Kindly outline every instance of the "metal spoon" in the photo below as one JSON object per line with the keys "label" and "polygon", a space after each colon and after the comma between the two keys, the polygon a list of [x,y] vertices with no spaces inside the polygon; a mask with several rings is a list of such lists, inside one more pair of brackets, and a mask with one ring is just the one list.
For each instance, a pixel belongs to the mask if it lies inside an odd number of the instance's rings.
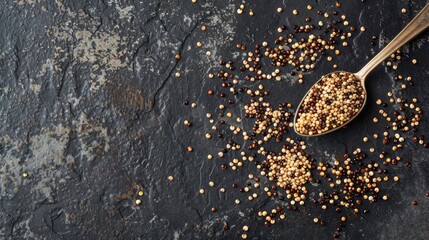
{"label": "metal spoon", "polygon": [[[299,110],[304,100],[309,93],[310,89],[305,95],[298,106],[294,119],[294,127],[295,131],[298,135],[305,136],[320,136],[334,131],[339,129],[343,127],[353,120],[362,110],[366,102],[367,97],[365,86],[365,81],[368,74],[377,66],[399,48],[407,43],[429,27],[429,4],[427,4],[396,37],[357,73],[354,73],[354,75],[361,83],[365,92],[365,99],[363,104],[359,111],[352,117],[341,125],[334,128],[325,132],[309,135],[303,134],[297,131],[296,126],[297,119]],[[315,83],[316,85],[320,80]]]}

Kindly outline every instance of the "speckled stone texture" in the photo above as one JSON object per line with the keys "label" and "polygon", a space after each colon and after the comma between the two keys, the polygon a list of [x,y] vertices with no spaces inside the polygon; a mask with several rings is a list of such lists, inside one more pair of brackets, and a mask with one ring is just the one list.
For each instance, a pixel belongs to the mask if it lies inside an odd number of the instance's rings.
{"label": "speckled stone texture", "polygon": [[[243,53],[234,48],[237,41],[253,46],[265,39],[273,41],[278,26],[302,23],[306,13],[293,17],[291,10],[296,8],[304,12],[309,2],[316,9],[333,10],[334,1],[247,1],[245,15],[235,14],[241,1],[199,0],[197,4],[176,0],[95,0],[91,1],[41,0],[5,0],[0,3],[0,239],[240,239],[243,225],[249,225],[248,239],[330,239],[338,221],[321,228],[310,221],[314,216],[322,213],[310,204],[306,211],[287,212],[287,220],[267,228],[257,216],[257,209],[273,202],[262,196],[257,200],[236,205],[232,203],[240,193],[231,190],[231,182],[245,183],[248,172],[257,173],[254,166],[247,166],[237,172],[224,172],[219,168],[220,160],[207,161],[205,155],[219,151],[223,144],[204,140],[204,133],[210,126],[205,117],[206,112],[215,110],[218,102],[205,93],[216,84],[206,76],[218,66],[217,60],[238,58]],[[367,206],[371,212],[364,216],[348,213],[348,223],[339,239],[429,239],[429,202],[425,194],[429,189],[429,151],[408,141],[402,154],[404,160],[412,162],[412,168],[388,167],[402,179],[381,189],[389,192],[390,200]],[[340,69],[356,71],[387,43],[425,5],[425,0],[410,1],[344,1],[339,11],[347,16],[353,26],[366,26],[366,31],[358,34],[337,63]],[[317,159],[330,159],[362,145],[361,138],[374,132],[372,118],[378,113],[374,101],[379,97],[385,99],[389,89],[399,94],[400,84],[393,80],[395,73],[389,68],[381,66],[368,78],[369,103],[360,117],[345,129],[329,135],[308,141],[309,150]],[[424,112],[429,110],[429,83],[428,78],[429,32],[425,33],[405,47],[399,73],[413,76],[415,86],[408,89],[406,97],[417,97]],[[267,84],[273,96],[296,104],[311,85],[322,75],[332,70],[332,63],[320,61],[317,69],[306,75],[305,85],[297,86],[292,78]],[[208,181],[214,181],[217,187],[226,187],[226,195],[210,189],[203,197],[198,194],[198,188],[207,186]],[[419,133],[427,136],[429,120],[423,119]],[[196,109],[182,105],[185,100],[199,103]],[[191,128],[183,127],[183,119],[191,119],[195,125]],[[379,37],[374,47],[370,43],[373,34]],[[286,13],[279,15],[275,10],[283,5]],[[336,213],[324,213],[324,218],[337,217]],[[185,152],[188,145],[194,146],[194,153]],[[256,12],[253,18],[247,14],[249,8]],[[224,221],[231,227],[227,232],[223,230]],[[209,212],[212,206],[219,208],[216,214]],[[419,59],[417,65],[411,65],[411,58]],[[205,45],[198,49],[196,41],[202,41]],[[175,176],[173,183],[166,180],[169,175]],[[137,198],[142,200],[141,206],[134,205]],[[183,55],[179,62],[175,58],[176,53]],[[199,29],[204,24],[209,29],[204,32]],[[413,199],[419,201],[417,206],[410,205]],[[145,191],[142,197],[136,195],[139,190]],[[174,77],[177,71],[181,72],[181,78]],[[400,14],[403,7],[409,13]],[[205,54],[210,49],[211,57]]]}

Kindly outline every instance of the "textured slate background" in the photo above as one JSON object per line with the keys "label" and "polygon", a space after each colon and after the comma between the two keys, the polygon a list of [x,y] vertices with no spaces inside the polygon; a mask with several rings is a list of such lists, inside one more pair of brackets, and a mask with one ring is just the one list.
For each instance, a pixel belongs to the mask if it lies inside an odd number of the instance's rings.
{"label": "textured slate background", "polygon": [[[207,153],[215,153],[223,146],[203,139],[209,124],[204,118],[206,112],[214,110],[218,104],[204,93],[214,85],[207,76],[210,71],[217,68],[219,59],[240,56],[234,45],[239,41],[251,45],[266,39],[273,39],[278,25],[302,22],[306,13],[292,18],[291,9],[304,9],[309,2],[317,9],[332,10],[334,1],[249,1],[245,10],[253,9],[255,16],[235,14],[240,1],[217,1],[201,0],[195,5],[190,1],[166,0],[120,1],[116,0],[78,1],[7,0],[0,2],[0,239],[240,239],[242,225],[250,226],[249,237],[258,239],[330,239],[338,220],[325,227],[315,226],[310,220],[320,212],[315,209],[287,213],[287,219],[267,229],[256,215],[258,208],[271,203],[261,196],[257,201],[234,205],[233,200],[240,194],[230,189],[231,182],[244,182],[249,172],[257,173],[253,165],[236,172],[221,172],[218,161],[206,161]],[[402,178],[399,183],[388,186],[390,200],[369,206],[370,214],[361,217],[351,214],[341,239],[427,239],[429,206],[425,193],[429,190],[428,150],[409,141],[403,151],[402,157],[414,165],[410,168],[398,166],[391,169]],[[367,30],[356,37],[351,48],[343,52],[338,68],[356,71],[406,24],[425,5],[425,0],[410,1],[345,1],[339,11],[345,14],[354,26],[365,25]],[[319,159],[328,159],[362,145],[361,138],[376,131],[370,120],[378,113],[373,100],[380,97],[385,99],[388,90],[401,88],[394,80],[392,70],[383,66],[377,69],[368,79],[369,103],[363,114],[346,129],[308,142],[313,155]],[[415,86],[409,88],[406,95],[419,98],[423,110],[428,111],[428,31],[405,47],[398,73],[413,76]],[[306,84],[300,87],[291,80],[270,83],[273,96],[296,103],[318,77],[332,70],[331,63],[321,61],[317,69],[306,77]],[[197,192],[200,187],[206,188],[211,179],[228,190],[223,196],[212,189],[201,197]],[[200,104],[195,110],[182,105],[185,99]],[[195,125],[191,128],[183,127],[183,119],[191,119]],[[419,134],[425,134],[429,122],[424,119]],[[281,15],[275,13],[278,6],[285,6],[285,13]],[[380,37],[375,46],[370,45],[372,35]],[[190,154],[184,149],[190,144],[196,151]],[[223,231],[223,222],[228,222],[231,230]],[[140,207],[133,204],[138,197],[143,201]],[[180,62],[174,59],[176,53],[183,54]],[[144,190],[144,197],[136,196],[139,189]],[[198,40],[205,44],[202,48],[195,47]],[[417,66],[410,63],[412,58],[419,59]],[[174,78],[175,71],[181,71],[182,77]],[[198,29],[205,24],[209,29],[204,32]],[[214,214],[209,211],[214,206],[220,210]],[[176,177],[174,183],[167,180],[169,175]],[[416,206],[410,205],[414,198],[420,203]],[[409,9],[407,14],[401,14],[401,8]],[[204,54],[207,50],[213,51],[209,58]],[[27,171],[30,177],[21,177]]]}

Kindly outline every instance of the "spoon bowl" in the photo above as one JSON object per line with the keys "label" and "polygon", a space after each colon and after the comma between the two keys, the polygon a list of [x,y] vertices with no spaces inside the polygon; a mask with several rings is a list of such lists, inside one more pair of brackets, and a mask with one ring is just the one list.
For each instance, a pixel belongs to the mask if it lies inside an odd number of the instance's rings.
{"label": "spoon bowl", "polygon": [[[349,123],[357,117],[362,111],[366,103],[367,99],[367,92],[365,86],[365,78],[363,77],[358,73],[352,73],[344,71],[336,71],[331,73],[330,73],[322,77],[309,89],[300,102],[294,116],[294,129],[297,134],[301,136],[309,137],[313,137],[320,136],[330,133],[339,129],[343,127]],[[363,88],[363,92],[365,95],[363,103],[358,112],[354,114],[351,118],[342,124],[334,128],[322,133],[310,134],[312,135],[300,133],[297,129],[296,130],[298,114],[303,103],[313,87],[319,83],[323,78],[324,77],[332,74],[334,73],[344,73],[353,74],[356,79],[360,81],[361,85]]]}
{"label": "spoon bowl", "polygon": [[[294,116],[294,129],[297,134],[301,136],[311,137],[320,136],[330,133],[339,129],[343,127],[349,123],[357,117],[360,113],[364,107],[366,103],[367,99],[367,92],[365,86],[365,81],[369,73],[384,60],[388,57],[394,52],[402,46],[407,43],[429,27],[429,5],[428,3],[395,38],[362,68],[359,72],[355,73],[351,73],[344,71],[339,71],[333,72],[324,76],[320,79],[309,89],[300,102]],[[297,123],[300,111],[306,98],[309,94],[321,80],[330,75],[335,73],[343,73],[352,74],[360,82],[363,89],[362,93],[365,94],[363,102],[359,110],[339,125],[333,128],[319,133],[313,134],[305,134],[298,131],[297,127]]]}

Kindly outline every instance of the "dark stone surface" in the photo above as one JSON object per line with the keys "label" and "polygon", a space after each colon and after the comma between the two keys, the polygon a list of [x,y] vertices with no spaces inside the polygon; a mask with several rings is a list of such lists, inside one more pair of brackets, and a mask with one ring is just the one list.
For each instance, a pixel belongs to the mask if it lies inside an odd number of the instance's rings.
{"label": "dark stone surface", "polygon": [[[303,21],[305,13],[292,18],[291,10],[297,8],[304,12],[307,1],[249,1],[245,10],[253,9],[255,16],[235,14],[240,1],[200,1],[196,4],[187,1],[119,1],[115,0],[77,1],[8,0],[0,2],[0,114],[1,118],[0,151],[0,239],[240,239],[242,225],[250,226],[249,239],[330,239],[338,221],[335,214],[324,213],[310,206],[304,210],[287,213],[287,219],[267,229],[257,215],[258,209],[273,203],[265,197],[238,205],[233,203],[240,193],[230,187],[233,182],[244,184],[248,173],[258,174],[251,164],[236,172],[222,172],[218,166],[223,160],[207,161],[205,155],[219,151],[225,143],[204,140],[204,134],[211,125],[204,119],[206,112],[213,112],[219,103],[206,95],[207,89],[216,86],[206,75],[217,67],[219,58],[236,58],[242,54],[234,47],[237,42],[253,45],[266,39],[274,39],[278,25],[289,26]],[[347,213],[349,220],[340,239],[428,239],[428,198],[424,195],[429,189],[428,150],[408,140],[401,154],[403,160],[413,162],[411,169],[402,166],[388,167],[402,179],[396,184],[384,185],[382,191],[388,191],[391,200],[368,206],[370,213],[364,216]],[[347,128],[327,136],[308,140],[309,150],[319,160],[327,160],[360,146],[362,137],[383,131],[370,124],[378,111],[373,101],[378,98],[387,99],[386,93],[392,89],[399,96],[418,98],[423,112],[428,110],[428,31],[404,48],[398,73],[413,77],[414,86],[399,92],[400,84],[391,79],[397,74],[383,65],[373,72],[368,80],[369,102],[363,114]],[[405,25],[425,4],[424,0],[411,1],[345,1],[339,11],[346,14],[353,26],[365,25],[366,31],[355,36],[351,48],[345,49],[338,64],[340,69],[356,71]],[[292,78],[278,82],[270,82],[265,86],[273,90],[271,98],[297,103],[310,85],[322,75],[332,70],[331,64],[323,59],[316,70],[306,75],[306,83],[299,87]],[[334,1],[308,1],[317,9],[328,10],[333,8]],[[319,214],[329,221],[328,227],[319,227],[310,220]],[[217,188],[226,187],[225,195],[207,187],[208,181],[215,181]],[[419,134],[427,135],[428,119],[422,120]],[[196,109],[182,105],[185,99],[200,104]],[[185,118],[194,122],[193,128],[185,128],[182,123]],[[377,45],[370,46],[372,35],[378,36]],[[278,15],[275,9],[284,5],[285,13]],[[229,110],[237,114],[243,108],[238,105]],[[197,194],[200,187],[207,188],[204,197]],[[382,150],[382,144],[369,141],[366,146],[375,145]],[[194,146],[194,153],[185,152],[188,145]],[[212,206],[219,208],[216,214],[209,212]],[[420,64],[412,65],[411,58],[417,58]],[[195,47],[198,40],[205,44],[202,48]],[[183,55],[180,61],[175,60],[175,53]],[[204,32],[198,29],[205,24],[209,29]],[[176,177],[172,183],[166,179],[169,175]],[[179,79],[174,76],[177,70],[183,74]],[[143,202],[139,207],[134,204],[137,198]],[[142,198],[136,194],[141,189],[145,192]],[[223,232],[224,221],[231,227]],[[401,8],[407,8],[408,14],[401,14]],[[410,204],[415,198],[418,202],[417,207]],[[204,53],[209,50],[213,53],[209,58]],[[26,178],[22,176],[25,171],[30,175]]]}

